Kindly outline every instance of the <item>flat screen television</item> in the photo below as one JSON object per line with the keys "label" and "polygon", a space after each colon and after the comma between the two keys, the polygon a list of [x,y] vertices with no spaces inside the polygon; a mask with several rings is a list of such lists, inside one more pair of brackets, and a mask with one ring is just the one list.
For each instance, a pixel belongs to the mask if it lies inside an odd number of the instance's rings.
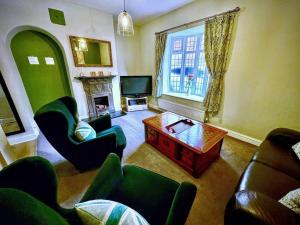
{"label": "flat screen television", "polygon": [[120,76],[121,94],[123,96],[131,97],[135,97],[151,95],[152,93],[152,76],[150,75],[147,75],[143,76]]}

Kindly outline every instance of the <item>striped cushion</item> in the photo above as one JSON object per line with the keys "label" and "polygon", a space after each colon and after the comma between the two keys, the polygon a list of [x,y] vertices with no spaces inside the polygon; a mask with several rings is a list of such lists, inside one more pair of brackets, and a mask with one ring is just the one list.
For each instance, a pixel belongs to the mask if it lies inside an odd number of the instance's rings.
{"label": "striped cushion", "polygon": [[76,137],[79,141],[85,141],[90,140],[96,137],[96,133],[94,129],[86,122],[82,121],[79,121],[77,125],[74,133]]}
{"label": "striped cushion", "polygon": [[142,216],[132,209],[120,203],[112,201],[106,200],[94,200],[80,203],[75,205],[76,210],[84,225],[150,225]]}

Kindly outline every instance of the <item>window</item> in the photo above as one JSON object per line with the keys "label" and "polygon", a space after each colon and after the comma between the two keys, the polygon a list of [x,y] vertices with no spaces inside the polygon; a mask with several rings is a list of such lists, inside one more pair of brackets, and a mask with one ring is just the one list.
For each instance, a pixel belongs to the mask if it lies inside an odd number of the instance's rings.
{"label": "window", "polygon": [[189,99],[192,99],[200,101],[204,98],[207,90],[209,79],[209,74],[206,66],[204,54],[204,25],[196,27],[167,35],[168,36],[164,59],[164,84],[164,94],[174,95],[178,97],[186,97],[189,91]]}

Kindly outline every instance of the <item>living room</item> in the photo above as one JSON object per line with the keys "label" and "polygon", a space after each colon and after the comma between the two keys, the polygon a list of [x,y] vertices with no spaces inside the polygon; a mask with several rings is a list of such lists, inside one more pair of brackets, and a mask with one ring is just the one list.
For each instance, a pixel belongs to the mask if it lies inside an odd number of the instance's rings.
{"label": "living room", "polygon": [[[0,64],[1,98],[0,121],[2,126],[0,167],[4,172],[16,161],[37,156],[47,160],[54,168],[57,178],[58,191],[57,202],[61,207],[72,208],[83,199],[88,200],[86,191],[89,187],[99,183],[99,177],[109,163],[104,159],[115,161],[118,156],[123,169],[140,167],[148,172],[140,180],[150,185],[143,190],[151,189],[151,180],[146,179],[149,171],[180,183],[188,182],[191,186],[191,193],[181,207],[186,207],[182,212],[165,213],[163,209],[171,206],[166,203],[160,212],[152,208],[156,201],[134,209],[134,199],[120,198],[149,222],[161,224],[246,224],[246,217],[253,224],[297,224],[300,220],[297,214],[283,205],[274,205],[290,191],[300,189],[299,162],[292,148],[299,149],[300,113],[300,30],[300,3],[296,0],[267,0],[261,1],[213,0],[139,1],[125,0],[102,1],[64,0],[0,0]],[[66,129],[54,115],[42,117],[47,104],[65,96],[71,96],[55,103],[52,111],[66,110],[60,108],[62,101],[67,107],[75,103],[72,133],[81,120],[100,128],[93,119],[99,116],[116,138],[117,148],[113,151],[109,141],[99,145],[99,150],[105,152],[100,161],[90,152],[95,148],[75,146],[82,155],[66,153],[72,144],[63,143],[62,136],[49,133],[62,132]],[[260,199],[262,215],[252,208],[251,202],[242,204],[236,193],[244,194],[243,189],[254,191],[249,194],[265,195]],[[123,30],[118,17],[123,10],[132,17],[133,26]],[[93,52],[93,46],[100,49],[101,62],[88,62],[88,53]],[[170,145],[161,148],[152,141],[157,139],[163,142],[173,140]],[[209,40],[214,34],[221,43],[218,50],[215,44],[209,45]],[[0,189],[10,187],[4,183],[5,177],[0,170]],[[202,131],[212,147],[204,149],[204,138],[199,136]],[[192,149],[193,163],[183,158],[190,153],[187,149]],[[73,224],[67,215],[62,215],[67,220],[61,224]],[[9,215],[20,215],[15,211],[4,210]],[[158,120],[162,121],[163,127],[155,127]],[[286,215],[279,219],[274,211]],[[222,20],[218,26],[212,23],[218,19]],[[1,218],[6,222],[5,213],[0,213]],[[6,107],[12,116],[5,117],[7,113]],[[111,151],[117,155],[107,157]],[[163,194],[163,189],[153,188]],[[288,156],[283,153],[289,147]],[[277,143],[283,140],[284,147]],[[268,182],[268,177],[277,180]],[[6,207],[2,200],[1,209]],[[289,166],[281,164],[290,161]],[[193,198],[194,186],[197,190]],[[22,224],[30,224],[29,219]],[[108,134],[103,131],[102,138]],[[255,178],[260,185],[254,184]],[[115,197],[107,200],[119,200]],[[39,182],[35,181],[38,190]]]}

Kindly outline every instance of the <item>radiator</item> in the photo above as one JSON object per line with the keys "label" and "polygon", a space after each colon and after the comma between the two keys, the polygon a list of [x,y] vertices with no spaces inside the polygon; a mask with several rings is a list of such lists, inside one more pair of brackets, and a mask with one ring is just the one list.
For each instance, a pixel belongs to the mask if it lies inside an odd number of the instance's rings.
{"label": "radiator", "polygon": [[164,110],[170,111],[180,115],[199,121],[204,122],[205,116],[205,111],[191,107],[187,106],[177,103],[168,100],[162,99],[158,99],[158,107]]}

